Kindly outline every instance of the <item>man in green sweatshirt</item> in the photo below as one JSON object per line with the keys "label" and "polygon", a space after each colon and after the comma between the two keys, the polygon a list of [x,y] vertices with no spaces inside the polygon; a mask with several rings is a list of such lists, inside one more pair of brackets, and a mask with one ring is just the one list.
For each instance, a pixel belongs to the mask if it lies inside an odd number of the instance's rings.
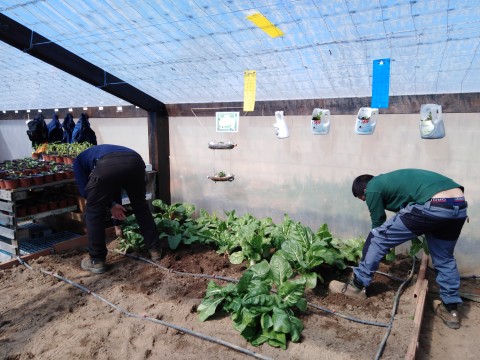
{"label": "man in green sweatshirt", "polygon": [[[369,209],[372,223],[372,228],[366,240],[359,265],[353,269],[353,278],[347,283],[332,281],[328,287],[332,293],[342,293],[352,298],[361,299],[366,298],[366,289],[370,284],[373,276],[383,258],[391,249],[420,235],[425,235],[440,291],[440,300],[434,300],[434,311],[449,328],[458,329],[460,325],[457,308],[462,301],[459,295],[460,277],[454,256],[454,249],[467,216],[467,203],[464,198],[463,187],[449,178],[431,171],[416,169],[403,169],[375,176],[366,174],[357,177],[352,184],[353,195],[366,203]],[[387,220],[385,210],[395,212],[395,215]]]}

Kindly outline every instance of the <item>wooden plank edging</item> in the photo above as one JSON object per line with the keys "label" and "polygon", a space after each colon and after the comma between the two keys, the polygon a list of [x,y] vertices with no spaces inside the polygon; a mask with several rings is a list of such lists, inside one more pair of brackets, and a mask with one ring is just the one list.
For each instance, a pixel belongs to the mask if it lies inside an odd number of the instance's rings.
{"label": "wooden plank edging", "polygon": [[411,340],[404,360],[414,360],[416,356],[416,352],[418,348],[419,342],[419,338],[423,317],[425,302],[428,290],[428,280],[425,279],[426,271],[428,263],[428,256],[424,254],[422,258],[422,261],[417,280],[414,291],[414,302],[416,302],[414,317],[414,327]]}

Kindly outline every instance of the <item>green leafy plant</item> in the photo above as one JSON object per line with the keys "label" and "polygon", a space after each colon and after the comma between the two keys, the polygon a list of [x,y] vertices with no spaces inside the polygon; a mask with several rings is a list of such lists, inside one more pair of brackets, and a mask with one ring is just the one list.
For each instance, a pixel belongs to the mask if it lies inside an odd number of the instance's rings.
{"label": "green leafy plant", "polygon": [[223,238],[224,241],[218,244],[218,252],[229,254],[230,263],[239,264],[246,260],[249,266],[254,264],[264,259],[268,259],[272,244],[271,237],[267,236],[269,227],[274,226],[273,222],[269,218],[262,221],[255,218],[250,214],[246,214],[242,217],[237,217],[234,210],[231,212],[226,212],[227,216],[227,220],[226,229],[228,233]]}
{"label": "green leafy plant", "polygon": [[[315,271],[319,265],[326,264],[342,269],[346,267],[345,262],[348,256],[353,257],[349,251],[345,252],[345,248],[348,248],[347,244],[343,244],[344,250],[343,252],[333,244],[333,238],[326,224],[322,225],[315,234],[310,228],[303,225],[299,222],[295,222],[285,215],[284,220],[284,227],[287,231],[286,236],[287,240],[282,243],[281,248],[278,252],[289,261],[292,266],[305,280],[308,288],[315,288],[318,279],[323,282],[322,276]],[[336,244],[338,247],[338,240]]]}
{"label": "green leafy plant", "polygon": [[75,157],[82,152],[93,146],[94,145],[88,142],[83,142],[81,143],[73,143],[69,144],[69,155],[73,157]]}
{"label": "green leafy plant", "polygon": [[225,212],[225,219],[221,219],[217,214],[209,214],[201,209],[198,218],[192,218],[196,208],[192,205],[177,203],[168,205],[158,199],[151,202],[158,211],[153,214],[155,222],[159,230],[160,238],[167,239],[170,249],[175,250],[181,243],[190,244],[195,242],[214,245],[218,253],[228,256],[231,263],[238,264],[245,262],[247,266],[251,266],[265,259],[269,260],[276,251],[281,251],[296,272],[305,278],[309,288],[313,288],[316,284],[317,278],[323,281],[321,275],[316,273],[317,267],[322,264],[332,265],[342,269],[346,267],[345,262],[355,262],[361,255],[363,240],[357,239],[351,239],[347,241],[334,240],[326,225],[322,225],[316,233],[299,222],[295,222],[286,215],[283,222],[278,225],[274,224],[271,218],[257,219],[248,213],[240,217],[236,215],[235,210]]}
{"label": "green leafy plant", "polygon": [[[415,257],[422,249],[426,255],[429,255],[429,251],[427,242],[424,235],[421,235],[421,236],[411,239],[411,245],[409,249],[408,250],[408,255],[412,257]],[[396,260],[396,255],[395,248],[394,248],[389,251],[385,257],[386,260],[392,262]]]}
{"label": "green leafy plant", "polygon": [[60,156],[66,156],[69,154],[70,150],[70,145],[72,144],[64,143],[54,143],[55,149],[56,149],[56,153]]}
{"label": "green leafy plant", "polygon": [[[160,200],[154,200],[153,204],[158,210],[153,216],[159,230],[161,238],[166,238],[172,251],[182,242],[188,244],[195,242],[215,245],[218,253],[228,255],[231,262],[235,264],[246,262],[248,268],[236,285],[230,284],[222,287],[214,282],[210,282],[205,296],[197,310],[202,322],[219,312],[230,313],[235,329],[253,345],[257,346],[264,343],[285,349],[288,341],[299,342],[303,325],[294,312],[306,310],[305,288],[315,288],[318,279],[323,280],[318,271],[319,265],[324,264],[344,269],[347,262],[357,262],[363,246],[363,239],[335,240],[325,224],[316,232],[285,215],[282,223],[276,226],[270,217],[260,220],[247,213],[239,218],[234,211],[225,212],[225,219],[221,219],[217,214],[210,214],[201,208],[197,218],[192,218],[195,211],[194,205],[176,203],[169,206]],[[124,251],[133,250],[143,247],[143,239],[138,232],[138,225],[131,215],[124,223],[123,229],[125,240],[120,243]]]}
{"label": "green leafy plant", "polygon": [[[292,278],[294,273],[288,261],[279,255],[274,254],[269,263],[265,260],[250,267],[243,275],[237,285],[228,284],[223,288],[212,281],[208,284],[206,295],[197,310],[201,321],[205,321],[220,309],[230,314],[236,330],[248,341],[255,346],[267,343],[272,346],[286,349],[288,341],[299,342],[304,327],[300,319],[295,316],[295,309],[306,311],[307,302],[304,296],[305,286],[305,280]],[[274,287],[277,291],[273,292]]]}
{"label": "green leafy plant", "polygon": [[170,249],[175,250],[183,240],[186,243],[191,243],[199,239],[195,234],[192,216],[195,211],[195,206],[188,204],[176,203],[169,205],[158,199],[152,201],[152,205],[158,208],[158,212],[154,213],[154,220],[160,233],[159,239],[166,238],[169,244]]}
{"label": "green leafy plant", "polygon": [[144,248],[145,245],[143,236],[139,232],[139,226],[136,220],[135,215],[130,215],[123,221],[122,226],[123,237],[119,240],[118,249],[121,251],[126,253],[134,251],[139,251]]}
{"label": "green leafy plant", "polygon": [[48,155],[52,155],[57,154],[57,146],[61,143],[57,142],[53,142],[55,143],[48,143],[47,148],[46,146],[45,153]]}

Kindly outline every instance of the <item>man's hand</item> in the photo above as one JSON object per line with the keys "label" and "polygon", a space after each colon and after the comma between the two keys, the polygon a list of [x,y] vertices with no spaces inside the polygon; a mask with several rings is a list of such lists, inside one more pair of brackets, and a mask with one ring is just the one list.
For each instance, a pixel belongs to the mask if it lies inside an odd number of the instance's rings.
{"label": "man's hand", "polygon": [[127,210],[121,205],[120,204],[116,204],[110,209],[112,216],[112,218],[119,220],[123,220],[127,217],[126,216],[125,214]]}

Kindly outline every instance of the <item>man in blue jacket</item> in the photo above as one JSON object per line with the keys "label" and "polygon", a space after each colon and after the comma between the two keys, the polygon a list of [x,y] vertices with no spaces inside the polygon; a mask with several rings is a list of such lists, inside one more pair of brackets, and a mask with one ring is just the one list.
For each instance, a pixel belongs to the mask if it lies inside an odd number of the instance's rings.
{"label": "man in blue jacket", "polygon": [[106,271],[106,262],[107,250],[105,236],[105,220],[107,208],[110,208],[113,219],[124,220],[126,210],[121,204],[121,193],[122,189],[126,191],[140,228],[140,232],[150,253],[151,260],[157,260],[161,258],[161,249],[159,245],[158,231],[145,197],[146,190],[145,173],[145,164],[141,156],[133,150],[122,146],[105,144],[91,147],[78,155],[73,164],[76,182],[80,193],[86,200],[86,222],[88,241],[89,257],[82,260],[81,267],[94,273],[102,273]]}
{"label": "man in blue jacket", "polygon": [[[373,276],[383,258],[390,250],[403,243],[424,234],[426,239],[440,291],[440,300],[434,300],[434,311],[449,328],[458,329],[460,325],[457,308],[462,301],[459,295],[460,277],[454,255],[454,249],[467,216],[467,203],[464,198],[463,187],[449,178],[431,171],[416,169],[403,169],[375,176],[366,174],[357,177],[352,184],[353,195],[366,203],[369,209],[373,227],[366,240],[359,265],[355,267],[352,279],[346,283],[332,281],[328,287],[332,293],[342,293],[350,297],[360,299],[366,298],[365,288],[369,286]],[[387,220],[385,210],[398,213]]]}

